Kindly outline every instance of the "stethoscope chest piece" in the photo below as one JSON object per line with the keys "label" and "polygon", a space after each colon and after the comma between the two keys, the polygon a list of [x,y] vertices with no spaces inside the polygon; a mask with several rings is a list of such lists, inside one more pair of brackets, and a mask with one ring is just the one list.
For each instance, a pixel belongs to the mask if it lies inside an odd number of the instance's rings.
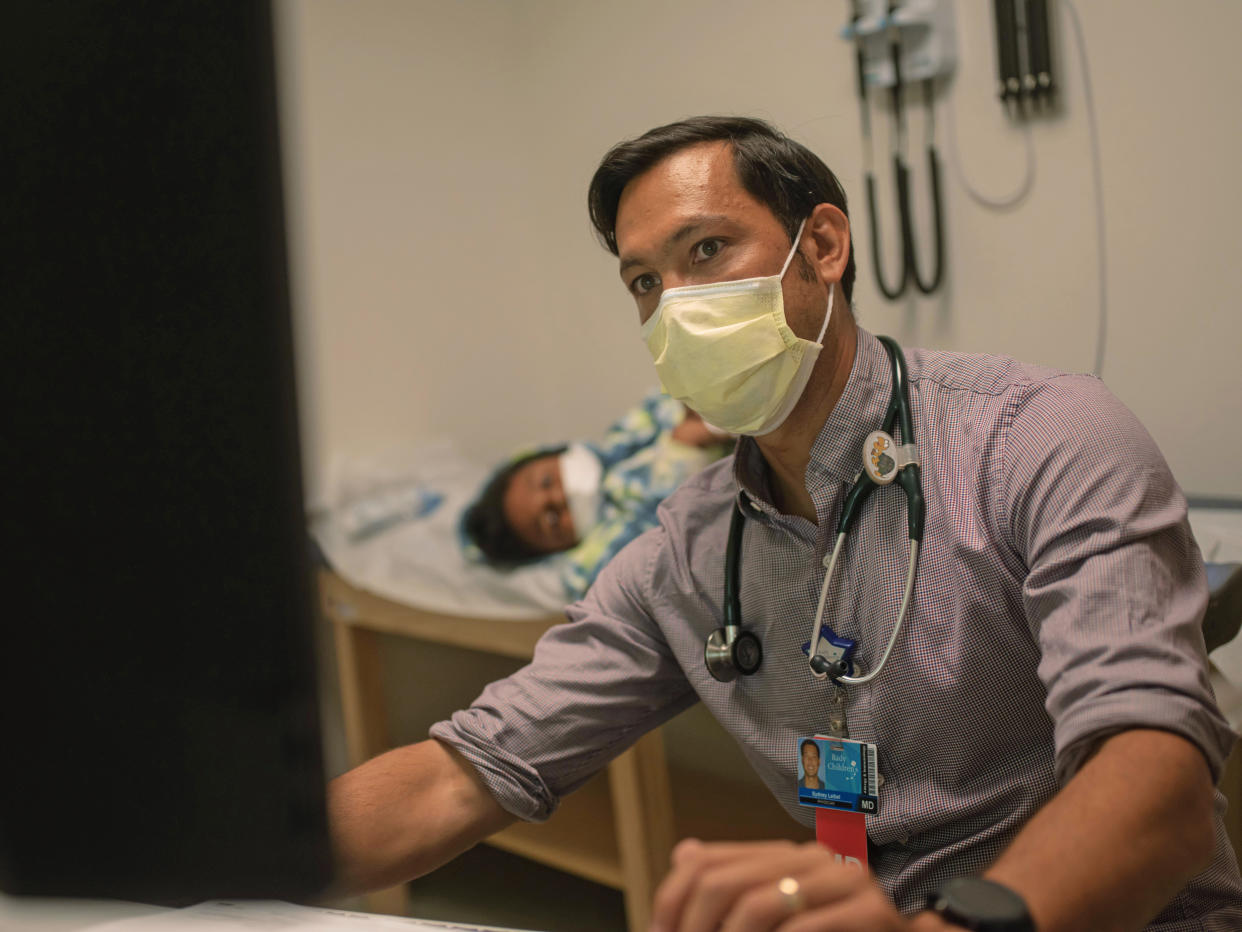
{"label": "stethoscope chest piece", "polygon": [[722,627],[712,632],[705,645],[704,658],[709,671],[716,680],[723,682],[731,681],[740,675],[751,676],[758,670],[762,662],[762,646],[758,637],[749,631],[734,628]]}

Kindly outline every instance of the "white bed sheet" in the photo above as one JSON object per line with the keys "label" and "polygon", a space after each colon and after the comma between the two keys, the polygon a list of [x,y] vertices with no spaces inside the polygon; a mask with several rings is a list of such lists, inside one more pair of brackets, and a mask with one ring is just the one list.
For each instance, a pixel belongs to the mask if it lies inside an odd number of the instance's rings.
{"label": "white bed sheet", "polygon": [[[333,506],[311,519],[311,531],[332,568],[350,584],[413,607],[445,614],[505,620],[531,620],[562,612],[566,603],[559,558],[553,557],[519,569],[503,571],[467,560],[459,543],[458,524],[462,511],[471,503],[490,470],[470,461],[445,444],[433,448],[388,454],[381,458],[347,460],[337,463],[329,480]],[[359,538],[348,533],[350,515],[369,499],[418,485],[444,496],[438,507],[423,517],[398,521],[378,533]]]}

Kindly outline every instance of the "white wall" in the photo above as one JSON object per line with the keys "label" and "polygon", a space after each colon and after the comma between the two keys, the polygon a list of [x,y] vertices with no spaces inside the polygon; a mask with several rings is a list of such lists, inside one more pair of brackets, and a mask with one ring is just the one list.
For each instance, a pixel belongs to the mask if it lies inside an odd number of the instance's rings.
{"label": "white wall", "polygon": [[[818,152],[838,173],[851,197],[860,275],[854,301],[863,325],[912,345],[1003,353],[1068,369],[1089,370],[1095,353],[1097,273],[1087,124],[1074,33],[1058,18],[1062,112],[1033,126],[1038,180],[1021,209],[997,215],[970,202],[952,173],[947,131],[954,115],[965,169],[976,185],[1000,194],[1022,175],[1022,140],[994,99],[990,2],[958,1],[960,68],[938,110],[950,259],[948,284],[939,298],[887,305],[873,286],[862,178],[862,150],[850,50],[835,36],[847,13],[845,0],[627,0],[281,0],[278,6],[294,291],[309,492],[322,496],[330,461],[445,437],[490,462],[523,443],[593,436],[656,381],[612,257],[596,244],[585,214],[585,186],[607,147],[668,120],[709,111],[767,117]],[[1242,395],[1234,220],[1242,215],[1242,189],[1233,179],[1242,158],[1242,126],[1236,116],[1242,70],[1232,64],[1233,40],[1242,30],[1242,2],[1209,0],[1173,3],[1079,0],[1099,117],[1108,227],[1110,323],[1104,378],[1150,427],[1187,492],[1242,496],[1242,442],[1235,424]],[[410,741],[505,668],[479,654],[393,643],[384,651],[396,740]],[[700,708],[671,723],[670,751],[676,759],[742,778],[749,772],[738,750]],[[912,151],[917,211],[927,203],[922,155]],[[881,173],[882,226],[893,246],[889,177]],[[889,121],[878,105],[873,110],[881,153]],[[345,765],[338,735],[329,742],[334,773]],[[923,138],[916,106],[910,139]]]}
{"label": "white wall", "polygon": [[[974,183],[1000,193],[1021,175],[1022,141],[994,98],[990,2],[957,3],[961,66],[938,110],[951,262],[947,287],[939,298],[886,305],[873,286],[863,205],[861,140],[849,48],[835,36],[846,15],[845,2],[692,0],[603,3],[561,0],[287,0],[279,6],[294,270],[311,490],[321,490],[325,466],[335,455],[371,453],[433,436],[453,436],[466,451],[495,460],[522,442],[592,436],[655,381],[613,259],[594,242],[583,208],[587,180],[607,146],[662,122],[703,111],[754,114],[770,119],[826,158],[851,193],[860,276],[855,300],[863,325],[916,345],[1005,353],[1069,369],[1090,369],[1095,354],[1097,272],[1088,133],[1076,46],[1062,10],[1058,24],[1063,113],[1033,126],[1038,182],[1023,208],[1004,215],[985,211],[966,197],[948,165],[948,107],[956,116],[963,160]],[[1242,123],[1236,117],[1242,70],[1232,64],[1242,5],[1231,0],[1186,0],[1177,4],[1079,0],[1099,116],[1108,230],[1110,317],[1105,379],[1149,426],[1188,492],[1242,495],[1242,440],[1234,426],[1242,391],[1234,222],[1242,212],[1242,190],[1233,178],[1242,153]],[[914,150],[916,206],[925,205],[921,153]],[[916,107],[910,138],[922,138]],[[875,107],[878,132],[888,119]]]}

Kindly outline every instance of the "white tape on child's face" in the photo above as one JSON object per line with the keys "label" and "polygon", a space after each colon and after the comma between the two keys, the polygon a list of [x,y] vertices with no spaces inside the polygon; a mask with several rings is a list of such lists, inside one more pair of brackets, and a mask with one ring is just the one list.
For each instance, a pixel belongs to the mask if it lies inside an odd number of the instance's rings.
{"label": "white tape on child's face", "polygon": [[572,444],[559,458],[562,488],[567,500],[576,540],[581,541],[598,523],[601,501],[602,465],[598,457],[588,448],[581,444]]}

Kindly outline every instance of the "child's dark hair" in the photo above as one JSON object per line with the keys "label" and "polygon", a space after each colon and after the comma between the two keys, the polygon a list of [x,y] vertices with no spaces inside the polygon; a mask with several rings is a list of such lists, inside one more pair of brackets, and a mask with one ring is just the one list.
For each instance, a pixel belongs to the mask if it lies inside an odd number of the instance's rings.
{"label": "child's dark hair", "polygon": [[463,528],[466,535],[480,550],[489,563],[503,567],[514,567],[528,563],[547,555],[532,548],[516,535],[506,519],[504,512],[504,498],[515,473],[522,467],[533,460],[562,453],[567,447],[546,448],[518,457],[499,470],[488,482],[477,499],[466,511],[463,518]]}

